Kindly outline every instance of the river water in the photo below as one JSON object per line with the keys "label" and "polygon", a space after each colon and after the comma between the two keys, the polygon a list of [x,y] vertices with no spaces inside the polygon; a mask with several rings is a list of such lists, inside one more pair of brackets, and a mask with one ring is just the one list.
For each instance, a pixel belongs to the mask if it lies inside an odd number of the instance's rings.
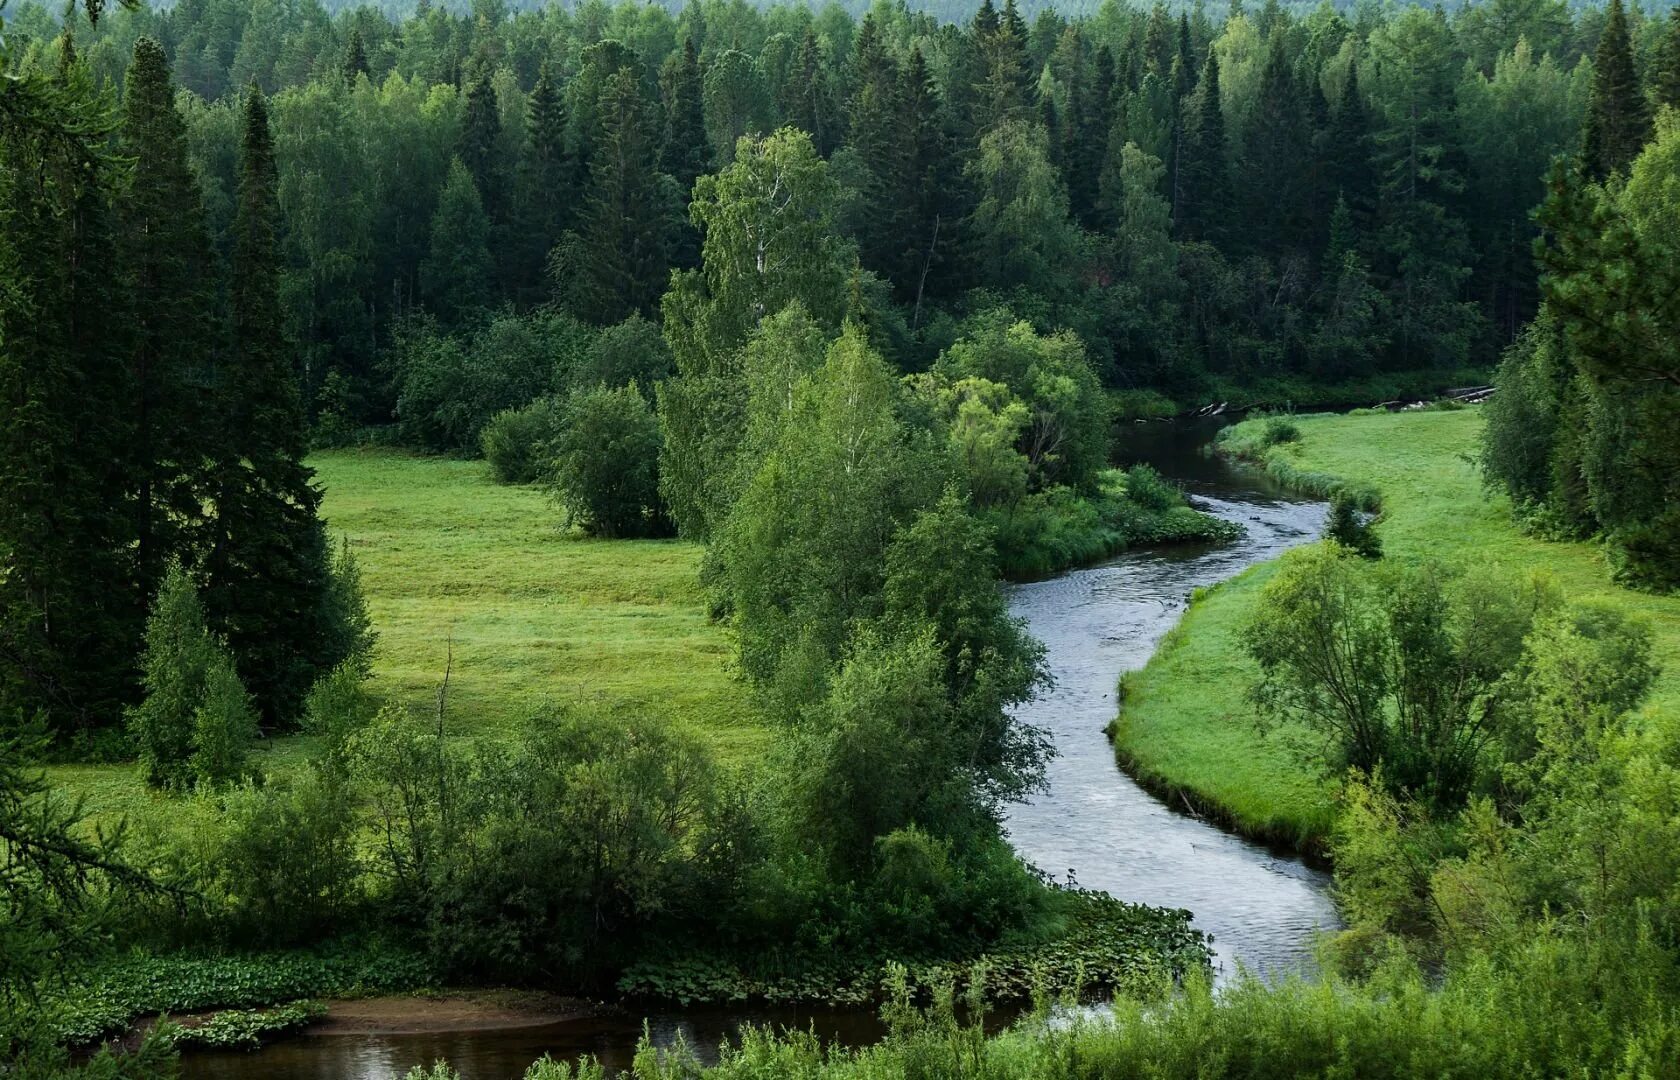
{"label": "river water", "polygon": [[[1212,935],[1219,976],[1228,978],[1240,965],[1271,978],[1310,968],[1315,931],[1336,925],[1326,875],[1289,855],[1245,841],[1161,803],[1120,772],[1103,728],[1115,716],[1118,675],[1143,665],[1162,636],[1175,624],[1192,589],[1220,581],[1316,536],[1324,522],[1325,504],[1292,497],[1251,472],[1237,471],[1199,452],[1218,424],[1136,424],[1119,446],[1120,462],[1147,461],[1188,491],[1201,508],[1244,526],[1247,536],[1234,543],[1138,550],[1097,566],[1010,588],[1010,606],[1045,644],[1055,686],[1020,710],[1020,717],[1047,730],[1057,748],[1044,792],[1009,813],[1005,828],[1022,857],[1050,874],[1136,902],[1193,911],[1196,926]],[[465,1080],[515,1080],[544,1052],[562,1060],[591,1054],[610,1067],[627,1066],[644,1018],[623,1013],[513,1029],[394,1035],[366,1034],[308,1035],[275,1043],[255,1053],[198,1053],[185,1056],[181,1075],[191,1080],[383,1080],[439,1059],[449,1060]],[[735,1009],[670,1012],[645,1018],[655,1044],[713,1048],[747,1023],[813,1027],[826,1038],[858,1045],[883,1034],[875,1016],[854,1011]]]}

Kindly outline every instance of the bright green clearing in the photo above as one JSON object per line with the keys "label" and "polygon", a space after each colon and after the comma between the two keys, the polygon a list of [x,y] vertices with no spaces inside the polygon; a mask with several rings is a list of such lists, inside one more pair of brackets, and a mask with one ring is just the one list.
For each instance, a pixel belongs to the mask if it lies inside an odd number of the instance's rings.
{"label": "bright green clearing", "polygon": [[[482,462],[369,451],[321,453],[310,460],[325,491],[323,514],[335,539],[348,537],[362,569],[364,588],[379,637],[373,684],[374,691],[429,712],[450,657],[446,716],[449,729],[460,736],[503,735],[544,704],[591,700],[632,706],[696,730],[725,761],[743,759],[762,739],[743,686],[730,675],[725,632],[708,620],[698,576],[699,546],[676,541],[596,541],[565,531],[560,514],[541,488],[497,485]],[[88,798],[90,809],[101,815],[132,808],[148,798],[132,765],[56,767],[52,777]],[[269,739],[259,750],[263,767],[283,766],[308,754],[308,737]]]}
{"label": "bright green clearing", "polygon": [[[1383,517],[1379,530],[1388,558],[1434,558],[1549,574],[1572,600],[1614,605],[1644,617],[1652,627],[1656,657],[1663,670],[1647,708],[1671,711],[1680,706],[1680,596],[1654,597],[1614,586],[1601,550],[1592,543],[1553,543],[1526,537],[1512,524],[1508,499],[1486,493],[1473,463],[1482,421],[1477,409],[1306,417],[1297,420],[1302,438],[1267,451],[1274,475],[1316,472],[1375,487],[1382,497]],[[1143,670],[1126,678],[1124,716],[1116,726],[1116,750],[1144,776],[1160,785],[1183,788],[1251,834],[1311,843],[1325,835],[1332,817],[1330,789],[1288,753],[1258,736],[1242,692],[1254,676],[1237,637],[1274,566],[1266,563],[1201,596]]]}

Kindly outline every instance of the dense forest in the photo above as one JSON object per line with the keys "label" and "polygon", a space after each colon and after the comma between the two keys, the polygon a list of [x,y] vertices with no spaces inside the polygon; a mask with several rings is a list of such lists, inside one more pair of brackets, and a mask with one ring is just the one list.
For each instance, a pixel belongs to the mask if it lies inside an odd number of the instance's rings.
{"label": "dense forest", "polygon": [[[1042,575],[1144,542],[1232,537],[1147,467],[1111,468],[1112,426],[1202,403],[1385,400],[1498,378],[1480,465],[1536,536],[1601,539],[1616,580],[1657,593],[1680,586],[1679,316],[1680,16],[1534,0],[1439,6],[1187,6],[805,5],[324,5],[317,0],[181,0],[168,6],[0,2],[0,911],[0,1052],[29,1076],[74,1070],[65,1043],[104,1032],[53,978],[132,946],[159,956],[330,948],[399,984],[444,979],[769,995],[857,985],[898,963],[1012,956],[1017,994],[1104,987],[1147,996],[1188,978],[1192,1018],[1207,951],[1186,918],[1045,880],[1003,837],[1003,809],[1041,787],[1051,742],[1015,712],[1048,683],[1043,650],[1008,609],[1002,578]],[[1570,606],[1550,586],[1386,567],[1365,504],[1338,490],[1328,545],[1285,565],[1248,633],[1261,723],[1325,727],[1329,770],[1354,769],[1334,850],[1351,925],[1342,970],[1403,1001],[1444,965],[1495,1001],[1548,962],[1627,970],[1557,992],[1615,997],[1590,1061],[1663,1059],[1627,1033],[1628,1010],[1673,999],[1664,788],[1670,761],[1622,725],[1656,677],[1644,628]],[[745,770],[646,702],[556,701],[499,739],[457,739],[446,666],[430,710],[373,692],[377,637],[354,548],[329,533],[309,453],[354,445],[479,458],[502,484],[544,484],[568,529],[603,542],[676,536],[699,545],[698,574],[752,716],[776,736]],[[1644,878],[1619,890],[1567,859],[1547,879],[1532,851],[1604,841],[1575,815],[1605,793],[1652,837]],[[115,765],[141,778],[154,808],[129,835],[36,775],[40,762]],[[89,1072],[143,1076],[168,1067],[167,1039],[94,1057]],[[1428,905],[1485,921],[1510,967],[1442,933]],[[1351,690],[1314,649],[1329,623],[1358,663]],[[303,732],[308,742],[280,768],[258,764],[257,740]],[[1546,937],[1550,910],[1594,922],[1586,943]],[[1026,986],[1060,948],[1080,958],[1057,985]],[[1300,436],[1274,418],[1255,454]]]}

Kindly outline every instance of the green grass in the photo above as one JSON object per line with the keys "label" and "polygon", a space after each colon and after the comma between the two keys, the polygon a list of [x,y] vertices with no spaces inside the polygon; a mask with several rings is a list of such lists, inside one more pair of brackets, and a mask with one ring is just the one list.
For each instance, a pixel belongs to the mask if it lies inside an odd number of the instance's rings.
{"label": "green grass", "polygon": [[[1671,712],[1680,707],[1680,596],[1655,597],[1614,586],[1601,548],[1591,543],[1553,543],[1525,536],[1513,524],[1507,498],[1487,494],[1473,463],[1482,420],[1476,409],[1298,417],[1301,439],[1262,451],[1268,471],[1278,477],[1337,477],[1380,494],[1383,518],[1379,528],[1387,557],[1483,563],[1550,575],[1572,601],[1613,605],[1644,618],[1652,628],[1655,657],[1663,669],[1645,709]],[[1145,668],[1126,679],[1123,718],[1116,724],[1116,746],[1122,760],[1159,787],[1179,789],[1247,833],[1312,844],[1323,837],[1332,819],[1331,790],[1300,762],[1256,733],[1243,691],[1253,677],[1253,668],[1236,640],[1274,566],[1267,564],[1253,569],[1200,597]],[[1232,430],[1228,445],[1253,445],[1251,421]]]}
{"label": "green grass", "polygon": [[[557,510],[539,488],[497,485],[483,463],[369,450],[322,453],[310,459],[324,492],[323,514],[333,535],[347,536],[362,568],[365,589],[379,639],[372,684],[375,692],[429,711],[451,654],[446,714],[450,731],[463,736],[503,736],[544,703],[596,699],[632,705],[697,732],[726,762],[745,760],[767,735],[755,720],[745,688],[729,673],[729,643],[723,630],[709,621],[697,576],[700,547],[679,541],[595,541],[564,530]],[[132,765],[56,767],[52,779],[87,799],[89,809],[102,818],[152,801]],[[297,735],[264,741],[258,758],[267,769],[282,769],[307,757],[313,741]]]}

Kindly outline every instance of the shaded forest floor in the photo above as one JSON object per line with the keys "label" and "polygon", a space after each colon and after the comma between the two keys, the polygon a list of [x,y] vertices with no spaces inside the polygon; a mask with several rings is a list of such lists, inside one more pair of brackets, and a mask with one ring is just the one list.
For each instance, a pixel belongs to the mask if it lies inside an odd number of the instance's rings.
{"label": "shaded forest floor", "polygon": [[[743,686],[728,673],[730,647],[722,628],[708,620],[698,573],[700,546],[678,541],[607,541],[587,539],[565,529],[561,514],[541,488],[496,485],[483,463],[381,451],[340,451],[312,456],[333,543],[347,537],[362,569],[363,586],[379,638],[372,687],[380,695],[430,713],[448,666],[446,727],[457,736],[503,736],[544,705],[589,700],[636,709],[697,731],[726,763],[749,761],[764,739]],[[132,764],[55,766],[50,777],[88,800],[89,811],[102,818],[138,808],[151,799]],[[313,739],[289,735],[260,742],[256,764],[271,771],[308,758]]]}
{"label": "shaded forest floor", "polygon": [[[1550,574],[1570,601],[1614,606],[1639,616],[1651,624],[1655,658],[1662,669],[1645,711],[1680,707],[1680,596],[1650,596],[1613,585],[1603,551],[1594,543],[1554,543],[1523,535],[1512,521],[1508,499],[1485,492],[1475,461],[1482,422],[1478,409],[1298,417],[1301,439],[1262,451],[1268,470],[1283,480],[1317,473],[1372,487],[1381,495],[1383,516],[1379,529],[1388,558],[1491,564],[1522,573]],[[1333,820],[1332,786],[1273,740],[1260,737],[1244,694],[1255,673],[1240,644],[1240,634],[1276,564],[1268,562],[1200,595],[1145,668],[1124,678],[1123,714],[1114,727],[1116,750],[1124,767],[1160,788],[1178,790],[1246,834],[1312,848],[1323,840]],[[1240,446],[1243,430],[1232,432]]]}

